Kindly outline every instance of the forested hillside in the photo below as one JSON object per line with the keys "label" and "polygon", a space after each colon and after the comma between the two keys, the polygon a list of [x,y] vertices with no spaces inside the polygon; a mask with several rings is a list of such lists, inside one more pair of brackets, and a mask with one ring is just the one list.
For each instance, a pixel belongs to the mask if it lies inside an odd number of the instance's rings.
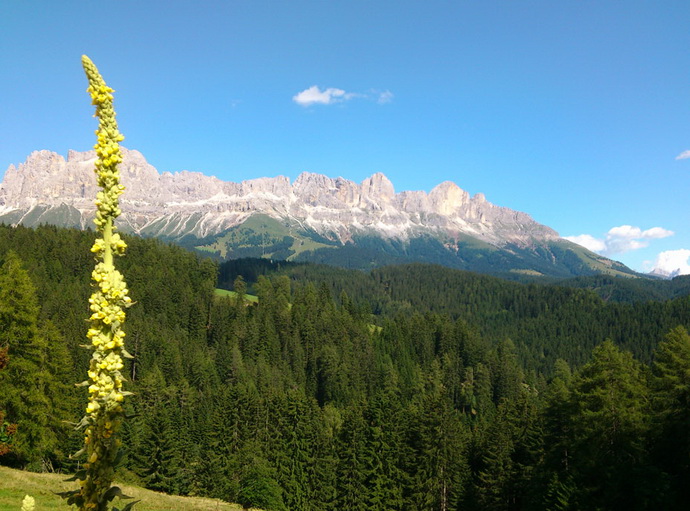
{"label": "forested hillside", "polygon": [[[120,265],[136,304],[128,313],[126,343],[134,358],[127,369],[130,413],[123,435],[125,477],[158,491],[211,496],[272,510],[448,510],[685,509],[690,495],[690,335],[690,298],[679,291],[674,299],[625,303],[606,300],[592,290],[513,282],[425,265],[392,266],[363,274],[319,266],[247,262],[221,266],[159,241],[128,238],[129,252]],[[0,226],[0,349],[8,346],[8,364],[0,373],[0,408],[17,428],[10,453],[0,456],[2,464],[35,469],[73,470],[67,455],[79,448],[80,440],[61,421],[80,417],[86,391],[71,384],[85,379],[88,352],[78,346],[84,343],[93,233],[45,227],[34,229]],[[223,298],[213,295],[218,282],[237,291],[237,297]],[[255,305],[243,300],[248,290],[260,298]]]}
{"label": "forested hillside", "polygon": [[260,275],[269,276],[287,275],[293,281],[325,286],[337,301],[354,300],[359,306],[373,313],[372,322],[382,325],[386,318],[408,317],[415,314],[435,313],[450,319],[464,321],[486,338],[494,341],[509,338],[515,341],[521,361],[526,367],[550,375],[556,359],[562,358],[577,366],[589,360],[592,348],[607,338],[633,352],[637,358],[650,363],[655,345],[669,330],[680,324],[688,324],[690,309],[688,280],[685,276],[670,281],[616,278],[603,276],[564,281],[522,284],[490,276],[433,265],[417,264],[395,265],[364,272],[319,265],[271,262],[259,258],[224,262],[220,265],[219,286],[231,289],[233,280],[239,275],[254,283]]}

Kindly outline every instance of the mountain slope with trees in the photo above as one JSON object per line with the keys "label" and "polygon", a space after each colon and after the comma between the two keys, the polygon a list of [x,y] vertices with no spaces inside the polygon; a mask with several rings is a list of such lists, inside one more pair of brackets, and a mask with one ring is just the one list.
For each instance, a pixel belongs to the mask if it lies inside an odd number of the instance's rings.
{"label": "mountain slope with trees", "polygon": [[[309,265],[281,264],[280,270],[259,261],[232,270],[160,241],[128,238],[129,251],[121,266],[136,304],[128,318],[127,348],[135,357],[126,369],[133,396],[123,435],[125,477],[154,489],[179,494],[206,495],[270,510],[388,510],[685,509],[690,461],[680,441],[689,437],[687,410],[690,367],[690,299],[686,296],[649,302],[613,303],[589,290],[513,282],[426,265],[385,268],[365,273]],[[15,278],[23,298],[16,303],[0,292],[2,332],[21,324],[15,318],[28,317],[16,335],[1,338],[10,360],[2,373],[9,373],[15,360],[36,360],[33,338],[45,352],[64,354],[28,374],[54,385],[82,381],[88,353],[78,347],[84,338],[93,233],[45,226],[34,229],[0,226],[0,282]],[[48,421],[41,434],[56,434],[59,450],[37,439],[11,444],[17,448],[0,462],[20,467],[74,469],[67,457],[71,435],[57,426],[64,413],[79,418],[83,391],[77,391],[74,402],[47,402]],[[1,392],[0,407],[21,433],[31,431],[31,416],[11,411],[12,393]],[[236,297],[216,297],[213,288],[231,278]],[[259,303],[249,304],[242,295],[257,294]]]}

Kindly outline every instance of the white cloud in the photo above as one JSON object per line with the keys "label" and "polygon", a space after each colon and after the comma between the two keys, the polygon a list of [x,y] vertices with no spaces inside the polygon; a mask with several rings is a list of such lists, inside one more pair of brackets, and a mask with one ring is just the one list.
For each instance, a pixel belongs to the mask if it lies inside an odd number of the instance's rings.
{"label": "white cloud", "polygon": [[678,275],[685,275],[690,274],[690,250],[686,249],[681,249],[677,250],[674,250],[662,252],[658,255],[653,265],[652,272],[653,273],[670,277],[674,277]]}
{"label": "white cloud", "polygon": [[686,159],[690,158],[690,150],[686,150],[681,153],[674,159],[678,160]]}
{"label": "white cloud", "polygon": [[611,228],[604,239],[599,239],[587,234],[565,237],[565,239],[581,245],[588,249],[603,255],[609,256],[648,247],[650,240],[664,238],[674,235],[674,232],[660,227],[654,227],[643,231],[638,227],[627,225],[620,226]]}
{"label": "white cloud", "polygon": [[660,227],[654,227],[642,232],[642,236],[646,238],[653,239],[660,239],[672,236],[675,234],[674,232]]}
{"label": "white cloud", "polygon": [[605,242],[606,246],[605,254],[610,255],[622,253],[647,247],[649,244],[649,240],[665,238],[674,234],[673,232],[660,227],[656,227],[643,231],[639,227],[635,227],[628,225],[614,227],[608,231]]}
{"label": "white cloud", "polygon": [[377,102],[380,104],[390,103],[393,99],[394,94],[387,90],[386,91],[379,93],[378,92],[378,97]]}
{"label": "white cloud", "polygon": [[591,251],[596,252],[601,252],[606,249],[606,245],[604,241],[587,234],[576,236],[569,236],[563,237],[572,242],[580,245],[586,248]]}
{"label": "white cloud", "polygon": [[313,86],[298,93],[291,99],[302,106],[309,106],[315,104],[322,104],[327,105],[348,100],[358,95],[356,94],[347,92],[341,89],[335,88],[328,88],[322,91],[318,86]]}
{"label": "white cloud", "polygon": [[372,89],[366,93],[346,92],[345,90],[337,88],[329,88],[322,90],[316,85],[304,90],[293,96],[292,100],[296,103],[305,107],[317,104],[328,105],[345,102],[354,98],[360,98],[375,101],[380,104],[391,103],[394,94],[387,90],[382,92]]}

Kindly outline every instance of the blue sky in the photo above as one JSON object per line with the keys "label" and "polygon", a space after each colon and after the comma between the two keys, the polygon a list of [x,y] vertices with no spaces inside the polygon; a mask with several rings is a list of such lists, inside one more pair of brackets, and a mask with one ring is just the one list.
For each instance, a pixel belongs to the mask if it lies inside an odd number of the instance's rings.
{"label": "blue sky", "polygon": [[660,267],[690,271],[690,156],[690,94],[690,1],[522,1],[350,0],[294,1],[6,0],[0,3],[0,170],[22,162],[33,150],[48,149],[65,155],[69,149],[86,150],[92,146],[95,126],[79,56],[87,53],[116,92],[116,108],[126,147],[139,150],[160,171],[194,170],[232,181],[284,174],[294,180],[303,170],[359,181],[376,172],[386,173],[397,190],[427,190],[448,179],[472,194],[481,192],[495,204],[526,212],[542,223],[638,270],[650,270],[661,253]]}

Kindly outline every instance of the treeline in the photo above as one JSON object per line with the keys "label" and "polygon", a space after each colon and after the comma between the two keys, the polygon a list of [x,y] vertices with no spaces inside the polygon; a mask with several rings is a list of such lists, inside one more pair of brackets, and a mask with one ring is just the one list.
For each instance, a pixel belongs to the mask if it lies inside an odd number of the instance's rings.
{"label": "treeline", "polygon": [[[365,280],[338,283],[345,274],[335,270],[331,280],[268,275],[257,270],[251,282],[234,277],[235,299],[213,297],[217,265],[157,241],[128,238],[130,249],[120,264],[137,305],[129,310],[127,345],[136,358],[128,368],[132,419],[125,424],[123,473],[127,478],[157,490],[183,494],[205,494],[269,510],[447,510],[686,509],[690,484],[690,341],[686,297],[665,303],[613,306],[588,291],[524,286],[458,273],[466,283],[437,281],[439,269],[415,265],[370,274],[386,291],[380,303],[354,289]],[[80,417],[84,393],[65,384],[85,379],[84,335],[92,233],[50,228],[31,229],[0,227],[0,347],[9,346],[7,367],[0,374],[0,409],[7,410],[7,420],[18,424],[14,453],[0,457],[5,464],[70,470],[67,449],[79,441],[57,419]],[[54,388],[44,396],[45,425],[30,436],[33,409],[8,396],[38,394],[41,388]],[[592,336],[581,346],[562,341],[557,328],[569,320],[582,322]],[[635,339],[652,331],[645,344],[628,342],[623,324],[637,308],[644,314],[628,331]],[[12,377],[12,365],[30,363],[30,381],[19,387]],[[516,318],[529,325],[509,336],[491,333],[490,322],[502,333]],[[260,301],[252,306],[243,299],[249,285]],[[308,273],[313,267],[287,264],[289,271]],[[619,329],[621,339],[605,340]]]}
{"label": "treeline", "polygon": [[515,339],[521,363],[528,369],[551,375],[555,360],[561,357],[577,367],[589,360],[592,348],[607,338],[631,352],[640,360],[650,363],[657,342],[670,330],[679,324],[690,325],[690,277],[682,277],[669,281],[592,277],[543,284],[533,283],[522,284],[486,275],[419,263],[384,267],[365,272],[319,265],[273,262],[260,259],[246,259],[220,263],[219,286],[232,290],[232,280],[238,275],[247,276],[251,283],[260,275],[286,275],[293,281],[325,286],[337,300],[343,295],[357,298],[357,303],[374,314],[371,321],[380,325],[387,317],[430,312],[449,316],[453,320],[462,319],[488,339]]}
{"label": "treeline", "polygon": [[557,285],[594,290],[605,301],[632,303],[644,301],[662,301],[690,295],[690,275],[678,276],[670,280],[655,278],[618,278],[606,275],[594,275],[596,276],[578,277],[559,282]]}

